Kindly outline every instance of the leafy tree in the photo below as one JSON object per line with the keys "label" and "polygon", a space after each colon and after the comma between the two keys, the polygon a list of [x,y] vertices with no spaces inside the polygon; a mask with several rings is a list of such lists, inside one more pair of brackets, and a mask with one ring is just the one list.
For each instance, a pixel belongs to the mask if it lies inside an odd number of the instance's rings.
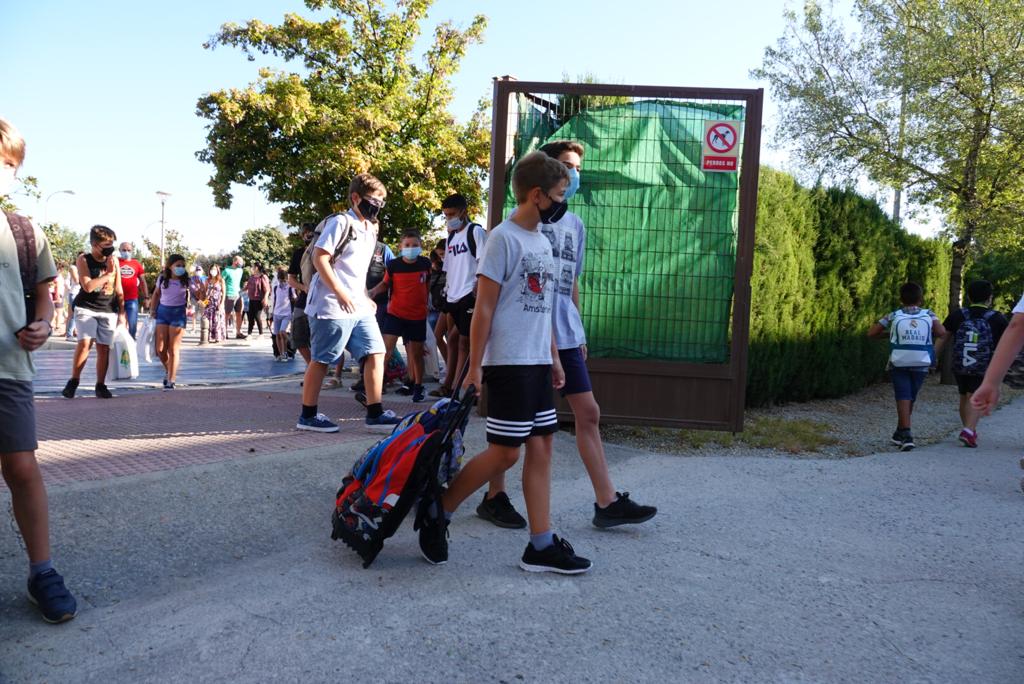
{"label": "leafy tree", "polygon": [[793,144],[796,155],[822,175],[842,179],[861,172],[879,184],[907,189],[910,200],[942,209],[953,247],[948,299],[950,308],[960,305],[963,268],[977,240],[1010,243],[1020,240],[1020,217],[1024,208],[1024,87],[1024,3],[1011,0],[855,0],[859,32],[848,34],[839,22],[812,0],[801,17],[789,11],[787,28],[775,47],[766,49],[763,65],[751,74],[768,82],[780,105],[778,137]]}
{"label": "leafy tree", "polygon": [[68,227],[55,223],[50,223],[40,226],[46,236],[49,243],[52,255],[57,262],[72,264],[76,261],[78,254],[88,250],[88,234],[75,231]]}
{"label": "leafy tree", "polygon": [[990,281],[994,289],[994,307],[1004,312],[1011,311],[1024,290],[1024,247],[1014,249],[985,249],[979,257],[973,260],[966,273],[965,282],[982,279]]}
{"label": "leafy tree", "polygon": [[247,266],[256,262],[261,263],[268,271],[280,266],[287,266],[291,252],[291,246],[286,235],[275,227],[269,225],[262,228],[249,229],[242,236],[237,253],[244,258]]}
{"label": "leafy tree", "polygon": [[259,80],[245,88],[221,90],[203,96],[197,103],[197,114],[208,121],[207,147],[196,155],[216,168],[209,182],[217,207],[230,208],[232,182],[262,187],[270,201],[284,203],[283,219],[294,226],[348,208],[348,185],[355,173],[370,172],[382,179],[390,194],[380,219],[386,235],[394,236],[407,227],[427,227],[445,195],[459,191],[479,207],[490,153],[489,124],[484,101],[468,123],[458,124],[447,109],[453,95],[449,82],[470,45],[481,41],[487,19],[479,14],[464,31],[448,21],[435,27],[432,43],[420,60],[412,52],[432,0],[397,0],[393,13],[386,10],[384,0],[305,0],[309,10],[331,10],[331,16],[320,22],[289,13],[279,26],[253,19],[242,26],[228,23],[205,45],[239,47],[251,62],[264,53],[303,65],[302,73],[288,73],[268,68],[259,69]]}

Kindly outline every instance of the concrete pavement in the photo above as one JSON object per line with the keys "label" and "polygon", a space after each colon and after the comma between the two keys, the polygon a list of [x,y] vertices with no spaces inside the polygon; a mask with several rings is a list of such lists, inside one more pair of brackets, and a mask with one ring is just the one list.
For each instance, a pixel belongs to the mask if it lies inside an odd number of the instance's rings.
{"label": "concrete pavement", "polygon": [[[662,509],[657,518],[640,527],[602,531],[589,526],[592,492],[567,434],[556,435],[553,511],[555,528],[596,564],[591,574],[574,578],[528,575],[515,566],[527,539],[523,532],[496,529],[473,515],[476,497],[455,515],[449,564],[433,568],[420,559],[412,528],[403,527],[368,571],[344,545],[328,539],[334,494],[343,474],[372,437],[123,477],[50,486],[56,562],[81,601],[78,619],[58,627],[43,624],[23,596],[26,559],[8,530],[0,547],[0,681],[96,681],[345,680],[467,682],[489,681],[1018,682],[1024,679],[1024,583],[1022,579],[1024,507],[1017,464],[1024,433],[1020,401],[985,422],[983,447],[971,452],[948,441],[907,454],[891,453],[842,461],[765,458],[686,458],[611,448],[608,454],[616,484]],[[471,449],[482,444],[482,425],[473,422],[468,439]],[[521,507],[517,470],[509,475],[512,499]]]}

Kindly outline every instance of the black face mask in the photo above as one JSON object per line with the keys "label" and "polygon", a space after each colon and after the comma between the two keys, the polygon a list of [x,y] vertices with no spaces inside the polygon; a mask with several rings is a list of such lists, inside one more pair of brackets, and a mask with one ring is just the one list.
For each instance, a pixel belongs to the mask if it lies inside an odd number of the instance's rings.
{"label": "black face mask", "polygon": [[367,220],[373,222],[377,222],[377,217],[380,211],[380,207],[372,203],[364,197],[357,206],[360,214]]}
{"label": "black face mask", "polygon": [[101,254],[105,257],[109,257],[114,253],[115,249],[112,245],[108,247],[101,248]]}
{"label": "black face mask", "polygon": [[546,209],[539,209],[540,221],[545,224],[557,223],[564,215],[567,210],[569,204],[565,201],[555,201],[549,197],[553,203]]}

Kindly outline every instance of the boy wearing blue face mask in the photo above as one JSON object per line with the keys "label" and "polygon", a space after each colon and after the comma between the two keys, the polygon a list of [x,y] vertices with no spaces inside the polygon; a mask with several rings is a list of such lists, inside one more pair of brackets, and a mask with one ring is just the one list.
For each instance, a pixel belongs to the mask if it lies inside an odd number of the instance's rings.
{"label": "boy wearing blue face mask", "polygon": [[423,350],[426,337],[426,326],[429,278],[431,267],[430,260],[422,255],[422,243],[418,231],[411,229],[404,231],[400,245],[400,258],[394,259],[387,265],[384,280],[369,292],[372,298],[390,289],[386,314],[381,321],[381,330],[386,349],[385,358],[390,359],[398,338],[402,337],[405,344],[410,374],[412,378],[412,396],[415,403],[426,399],[422,382],[424,369]]}
{"label": "boy wearing blue face mask", "polygon": [[458,369],[463,367],[470,354],[470,328],[476,300],[476,272],[487,235],[483,227],[469,220],[468,202],[462,194],[453,194],[442,201],[442,213],[445,219],[448,235],[446,242],[446,252],[442,268],[446,276],[446,308],[457,330],[457,344],[450,345],[447,363],[449,369],[453,369],[446,378],[446,384],[431,392],[431,396],[450,396],[452,388],[449,383],[454,382]]}
{"label": "boy wearing blue face mask", "polygon": [[[539,230],[549,240],[556,269],[554,311],[554,331],[560,361],[565,373],[565,384],[559,391],[569,404],[574,414],[577,448],[591,481],[595,494],[593,525],[602,528],[641,523],[653,518],[657,512],[656,507],[639,504],[629,498],[629,493],[619,493],[611,481],[600,433],[600,408],[593,394],[586,363],[587,354],[586,337],[579,309],[578,280],[583,270],[586,233],[582,219],[562,205],[549,222],[540,224]],[[505,492],[504,474],[490,480],[487,494],[477,510],[478,515],[498,526],[511,528],[525,526],[525,522],[514,509]],[[568,140],[556,140],[541,146],[540,151],[561,163],[569,173],[569,185],[565,194],[566,202],[574,196],[580,185],[580,169],[585,150],[579,142]]]}

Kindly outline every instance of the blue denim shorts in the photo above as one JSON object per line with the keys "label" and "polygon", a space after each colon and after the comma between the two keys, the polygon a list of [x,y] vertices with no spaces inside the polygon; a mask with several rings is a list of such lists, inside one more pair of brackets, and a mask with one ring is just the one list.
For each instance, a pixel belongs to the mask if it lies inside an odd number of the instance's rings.
{"label": "blue denim shorts", "polygon": [[187,320],[186,310],[186,306],[168,306],[160,304],[157,309],[156,320],[156,325],[165,325],[174,327],[185,328]]}
{"label": "blue denim shorts", "polygon": [[386,352],[376,317],[371,314],[358,318],[334,319],[309,318],[311,337],[311,360],[321,363],[328,364],[335,363],[346,349],[357,362],[368,355]]}
{"label": "blue denim shorts", "polygon": [[892,368],[890,372],[895,394],[895,400],[900,401],[907,400],[912,401],[916,401],[919,391],[923,384],[927,376],[927,369],[909,368]]}

